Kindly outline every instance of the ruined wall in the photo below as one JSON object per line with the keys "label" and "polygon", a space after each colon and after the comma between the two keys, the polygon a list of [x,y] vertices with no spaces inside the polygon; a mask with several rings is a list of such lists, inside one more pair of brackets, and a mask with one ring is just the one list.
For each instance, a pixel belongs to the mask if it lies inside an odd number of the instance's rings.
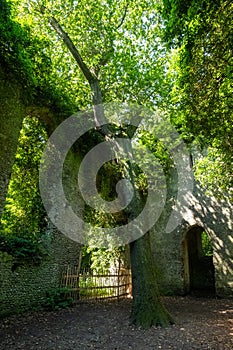
{"label": "ruined wall", "polygon": [[[0,252],[0,316],[23,311],[40,306],[44,301],[46,297],[46,293],[52,289],[59,287],[61,274],[67,264],[77,265],[80,254],[80,245],[54,230],[51,234],[51,241],[48,246],[48,254],[38,266],[29,263],[15,267],[17,262],[15,258],[5,253]],[[26,97],[27,92],[10,70],[0,65],[0,217],[3,211],[9,182],[17,148],[19,134],[22,126],[22,122],[25,115],[25,106],[28,102]],[[39,112],[38,110],[35,115],[38,116]],[[51,118],[51,112],[48,117]]]}
{"label": "ruined wall", "polygon": [[62,273],[65,271],[67,264],[77,265],[80,253],[80,245],[70,240],[55,230],[51,235],[47,246],[48,256],[45,257],[40,265],[27,264],[18,266],[15,270],[12,268],[16,261],[13,257],[5,253],[0,253],[0,317],[28,310],[39,307],[45,302],[47,296],[47,292],[59,288]]}
{"label": "ruined wall", "polygon": [[188,193],[186,197],[186,206],[179,208],[182,218],[180,223],[171,233],[166,233],[166,226],[170,211],[165,210],[162,216],[155,226],[151,233],[152,247],[155,263],[157,267],[160,287],[162,293],[169,294],[186,294],[189,290],[189,271],[186,241],[186,233],[193,227],[198,226],[203,228],[208,234],[211,240],[213,247],[213,258],[215,273],[215,283],[216,295],[223,297],[233,297],[233,206],[226,200],[218,201],[214,198],[206,196],[199,185],[195,183],[195,188],[193,193]]}

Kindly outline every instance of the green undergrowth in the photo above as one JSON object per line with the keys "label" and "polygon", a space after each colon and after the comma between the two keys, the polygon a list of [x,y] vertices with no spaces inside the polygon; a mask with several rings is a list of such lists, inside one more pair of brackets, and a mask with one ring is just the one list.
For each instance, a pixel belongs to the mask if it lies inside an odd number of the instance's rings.
{"label": "green undergrowth", "polygon": [[47,252],[43,244],[39,241],[34,241],[30,239],[12,236],[11,237],[0,234],[0,251],[4,252],[12,256],[16,259],[19,264],[25,264],[32,263],[36,265],[40,264],[43,259],[47,254]]}
{"label": "green undergrowth", "polygon": [[73,298],[69,296],[69,289],[64,287],[59,287],[61,288],[55,288],[50,290],[46,293],[46,297],[44,302],[42,306],[45,309],[49,311],[59,310],[60,309],[69,307],[73,305]]}

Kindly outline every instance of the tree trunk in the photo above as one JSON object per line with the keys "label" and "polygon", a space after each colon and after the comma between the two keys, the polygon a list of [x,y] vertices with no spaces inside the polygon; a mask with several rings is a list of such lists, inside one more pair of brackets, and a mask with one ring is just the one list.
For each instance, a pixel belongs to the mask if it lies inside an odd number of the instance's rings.
{"label": "tree trunk", "polygon": [[160,298],[157,282],[157,278],[151,251],[150,242],[150,235],[148,231],[144,236],[130,244],[130,251],[132,275],[132,282],[133,302],[130,320],[132,324],[146,328],[150,327],[154,325],[166,326],[173,323],[173,320],[171,316],[164,306]]}

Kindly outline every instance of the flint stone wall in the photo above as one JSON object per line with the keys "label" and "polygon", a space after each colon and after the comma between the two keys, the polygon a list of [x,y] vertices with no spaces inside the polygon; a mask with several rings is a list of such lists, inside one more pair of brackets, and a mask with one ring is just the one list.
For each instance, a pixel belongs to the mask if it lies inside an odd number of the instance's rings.
{"label": "flint stone wall", "polygon": [[25,311],[40,308],[44,303],[47,297],[47,293],[60,287],[61,276],[68,264],[77,265],[80,253],[80,245],[69,239],[57,232],[53,232],[51,235],[51,240],[47,246],[48,256],[45,257],[39,266],[28,263],[20,265],[14,270],[14,264],[17,263],[16,259],[6,253],[0,252],[0,317]]}

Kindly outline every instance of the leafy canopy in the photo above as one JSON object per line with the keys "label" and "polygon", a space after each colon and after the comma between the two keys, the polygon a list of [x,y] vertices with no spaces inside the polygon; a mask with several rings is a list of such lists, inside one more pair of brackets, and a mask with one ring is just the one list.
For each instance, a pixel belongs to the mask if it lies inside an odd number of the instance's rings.
{"label": "leafy canopy", "polygon": [[79,109],[84,109],[90,106],[90,89],[85,79],[65,46],[49,24],[49,18],[54,17],[69,35],[89,69],[99,78],[105,102],[117,100],[122,101],[128,100],[149,105],[161,101],[161,97],[164,93],[166,84],[164,80],[164,67],[166,63],[166,53],[160,37],[161,30],[160,25],[160,19],[152,1],[148,0],[140,1],[110,0],[100,1],[77,1],[71,0],[65,3],[59,0],[53,1],[41,1],[11,0],[15,5],[15,19],[24,26],[29,24],[32,36],[44,39],[43,51],[50,57],[54,75],[50,76],[55,86],[59,86],[76,101]]}

